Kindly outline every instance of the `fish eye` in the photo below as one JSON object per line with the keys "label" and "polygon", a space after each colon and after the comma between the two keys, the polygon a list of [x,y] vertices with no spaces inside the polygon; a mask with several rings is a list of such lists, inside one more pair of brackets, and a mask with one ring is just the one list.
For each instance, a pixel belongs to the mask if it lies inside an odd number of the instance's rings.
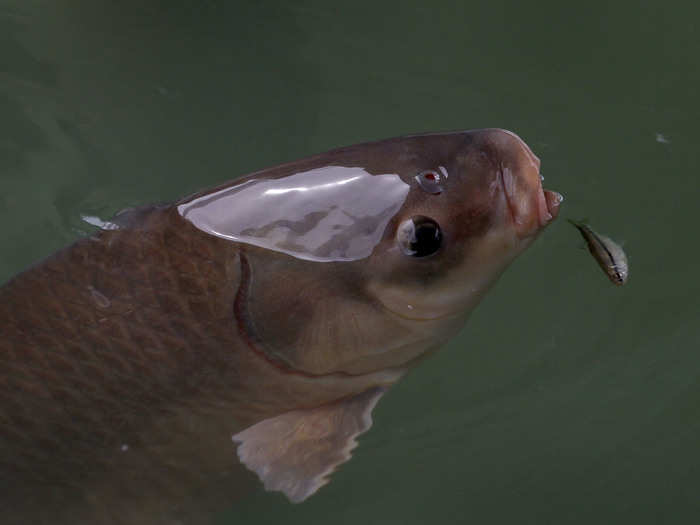
{"label": "fish eye", "polygon": [[434,170],[427,170],[418,174],[415,178],[422,190],[432,194],[440,194],[443,190],[441,182],[441,177],[440,173]]}
{"label": "fish eye", "polygon": [[430,218],[423,216],[414,216],[402,222],[399,226],[397,233],[397,241],[404,253],[414,257],[426,257],[438,251],[441,245],[442,237],[441,231],[437,222]]}

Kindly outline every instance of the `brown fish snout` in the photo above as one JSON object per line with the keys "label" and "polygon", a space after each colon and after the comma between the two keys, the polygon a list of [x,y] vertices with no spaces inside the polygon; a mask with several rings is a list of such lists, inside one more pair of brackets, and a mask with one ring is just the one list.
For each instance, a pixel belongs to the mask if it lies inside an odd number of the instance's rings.
{"label": "brown fish snout", "polygon": [[486,130],[487,135],[486,139],[489,149],[498,153],[498,173],[511,219],[518,235],[522,237],[527,237],[535,234],[558,216],[560,205],[564,198],[558,193],[542,189],[542,178],[540,174],[541,161],[524,141],[510,131],[499,129]]}

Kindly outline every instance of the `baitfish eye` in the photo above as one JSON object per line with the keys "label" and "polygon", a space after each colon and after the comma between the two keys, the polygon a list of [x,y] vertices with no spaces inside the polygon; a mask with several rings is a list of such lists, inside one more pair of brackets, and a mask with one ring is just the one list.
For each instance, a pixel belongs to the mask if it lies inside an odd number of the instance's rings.
{"label": "baitfish eye", "polygon": [[443,190],[441,183],[441,177],[440,173],[434,170],[428,170],[420,173],[415,177],[420,187],[425,191],[432,194],[440,194]]}
{"label": "baitfish eye", "polygon": [[441,231],[439,225],[434,220],[424,216],[415,216],[402,222],[399,226],[397,234],[397,240],[403,252],[407,255],[415,257],[423,257],[431,255],[436,252],[440,248],[442,237]]}

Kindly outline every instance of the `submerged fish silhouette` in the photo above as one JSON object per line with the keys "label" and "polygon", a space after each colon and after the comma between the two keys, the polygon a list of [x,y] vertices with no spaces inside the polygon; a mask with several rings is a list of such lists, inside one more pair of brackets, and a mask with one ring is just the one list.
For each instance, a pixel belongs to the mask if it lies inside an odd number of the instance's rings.
{"label": "submerged fish silhouette", "polygon": [[357,436],[371,427],[371,411],[383,393],[412,366],[455,334],[496,278],[558,213],[561,195],[541,190],[538,159],[518,137],[507,131],[490,129],[452,133],[418,135],[352,146],[264,170],[166,206],[156,206],[119,213],[104,230],[71,245],[9,281],[0,290],[0,499],[3,523],[193,523],[201,513],[188,513],[214,492],[234,494],[229,475],[238,459],[270,489],[283,492],[291,501],[304,501],[328,480],[329,473],[349,458]]}

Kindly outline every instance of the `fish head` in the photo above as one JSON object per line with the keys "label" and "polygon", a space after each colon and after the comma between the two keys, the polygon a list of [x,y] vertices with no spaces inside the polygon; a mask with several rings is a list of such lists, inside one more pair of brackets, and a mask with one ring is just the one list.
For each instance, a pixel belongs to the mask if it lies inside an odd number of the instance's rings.
{"label": "fish head", "polygon": [[416,135],[348,147],[253,174],[181,202],[177,209],[182,217],[204,233],[229,241],[236,247],[242,270],[236,301],[236,322],[243,337],[276,365],[302,374],[319,375],[338,373],[357,375],[388,369],[404,369],[439,346],[460,329],[468,315],[507,266],[558,213],[560,196],[542,190],[539,160],[522,140],[509,131],[489,129],[451,133]]}
{"label": "fish head", "polygon": [[[411,151],[415,164],[404,171],[403,179],[412,187],[405,204],[394,219],[383,243],[375,249],[366,268],[373,273],[373,292],[386,307],[402,316],[420,321],[454,318],[464,319],[513,259],[527,248],[542,230],[556,218],[562,198],[558,193],[543,190],[540,172],[540,160],[518,136],[511,132],[499,129],[486,129],[453,134],[421,136]],[[440,241],[432,253],[407,249],[407,232],[415,232],[418,224],[439,229]]]}

